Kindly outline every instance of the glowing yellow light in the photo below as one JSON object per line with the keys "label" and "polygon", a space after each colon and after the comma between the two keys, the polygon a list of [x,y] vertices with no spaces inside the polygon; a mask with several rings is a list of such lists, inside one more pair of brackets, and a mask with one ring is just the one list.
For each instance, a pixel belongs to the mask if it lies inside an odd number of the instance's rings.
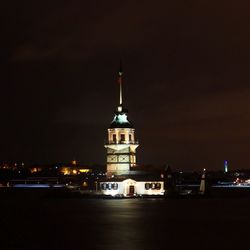
{"label": "glowing yellow light", "polygon": [[31,168],[31,173],[39,172],[38,171],[36,167],[35,167],[33,168]]}
{"label": "glowing yellow light", "polygon": [[61,172],[65,175],[70,175],[70,171],[69,168],[65,167],[64,166],[61,170]]}
{"label": "glowing yellow light", "polygon": [[38,167],[32,167],[31,169],[30,167],[30,172],[33,173],[39,172],[42,171],[42,168]]}
{"label": "glowing yellow light", "polygon": [[83,187],[87,187],[88,186],[87,182],[83,182],[82,185]]}
{"label": "glowing yellow light", "polygon": [[79,172],[84,173],[92,172],[91,171],[91,169],[79,169]]}

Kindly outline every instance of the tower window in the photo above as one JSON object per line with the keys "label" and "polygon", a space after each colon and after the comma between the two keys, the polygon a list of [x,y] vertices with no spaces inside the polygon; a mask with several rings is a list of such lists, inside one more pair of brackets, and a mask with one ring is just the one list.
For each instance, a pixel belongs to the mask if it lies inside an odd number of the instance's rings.
{"label": "tower window", "polygon": [[125,141],[125,134],[121,134],[121,141]]}
{"label": "tower window", "polygon": [[113,134],[113,142],[116,142],[116,134]]}
{"label": "tower window", "polygon": [[129,134],[129,141],[132,141],[132,136],[133,135]]}

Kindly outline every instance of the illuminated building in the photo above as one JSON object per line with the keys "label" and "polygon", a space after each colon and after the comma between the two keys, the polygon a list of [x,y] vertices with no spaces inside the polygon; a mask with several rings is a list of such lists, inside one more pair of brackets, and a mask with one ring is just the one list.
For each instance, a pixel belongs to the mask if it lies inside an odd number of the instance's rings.
{"label": "illuminated building", "polygon": [[42,171],[42,167],[30,167],[30,172],[33,173],[37,173]]}
{"label": "illuminated building", "polygon": [[76,175],[82,173],[86,173],[84,174],[92,172],[92,170],[88,168],[80,167],[63,166],[62,166],[59,171],[59,173],[63,174],[64,175]]}
{"label": "illuminated building", "polygon": [[139,180],[137,176],[129,176],[132,178],[117,178],[107,179],[105,182],[104,180],[99,183],[100,185],[100,189],[102,194],[114,196],[126,197],[133,196],[139,196],[160,195],[164,195],[165,190],[164,189],[164,181],[158,178],[139,178]]}
{"label": "illuminated building", "polygon": [[118,106],[116,110],[114,118],[108,130],[108,140],[104,147],[107,149],[107,173],[109,176],[114,175],[128,174],[130,170],[136,166],[136,149],[139,145],[135,138],[135,130],[133,126],[129,121],[127,117],[128,111],[123,107],[122,90],[122,70],[120,67],[118,79],[120,90],[120,101]]}
{"label": "illuminated building", "polygon": [[139,145],[135,138],[135,129],[127,117],[128,111],[123,107],[122,84],[122,71],[120,67],[118,79],[119,87],[120,101],[115,113],[114,118],[108,130],[108,140],[104,147],[107,149],[107,178],[99,181],[99,188],[101,193],[105,195],[128,197],[126,196],[157,195],[164,195],[164,182],[162,177],[151,176],[147,173],[142,175],[136,169],[136,150]]}

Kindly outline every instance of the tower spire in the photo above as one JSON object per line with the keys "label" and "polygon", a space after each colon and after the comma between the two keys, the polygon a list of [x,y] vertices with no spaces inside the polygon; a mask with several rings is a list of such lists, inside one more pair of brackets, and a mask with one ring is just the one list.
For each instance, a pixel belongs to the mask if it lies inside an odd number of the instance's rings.
{"label": "tower spire", "polygon": [[120,103],[119,103],[121,107],[122,105],[122,100],[123,102],[122,97],[122,73],[123,75],[122,68],[122,62],[120,61],[119,75],[118,77],[119,87]]}

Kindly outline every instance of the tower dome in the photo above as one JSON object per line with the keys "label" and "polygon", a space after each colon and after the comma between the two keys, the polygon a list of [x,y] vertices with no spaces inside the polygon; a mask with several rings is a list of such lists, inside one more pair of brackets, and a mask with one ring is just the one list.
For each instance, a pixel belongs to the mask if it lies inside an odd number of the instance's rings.
{"label": "tower dome", "polygon": [[115,111],[115,115],[113,121],[111,123],[109,128],[133,128],[133,126],[129,120],[128,121],[127,114],[127,110],[124,110],[122,106],[118,106],[117,111],[116,113]]}

